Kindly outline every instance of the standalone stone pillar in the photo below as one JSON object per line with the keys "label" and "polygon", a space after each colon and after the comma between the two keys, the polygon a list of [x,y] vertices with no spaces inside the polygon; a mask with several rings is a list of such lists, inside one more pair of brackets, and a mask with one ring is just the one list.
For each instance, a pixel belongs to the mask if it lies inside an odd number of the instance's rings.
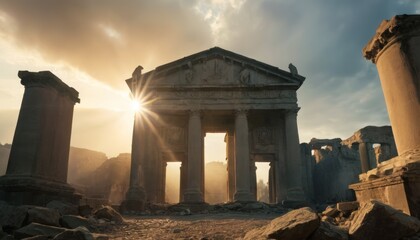
{"label": "standalone stone pillar", "polygon": [[420,95],[420,15],[398,15],[387,21],[383,21],[378,28],[375,35],[363,50],[364,57],[376,63],[379,74],[399,156],[379,164],[378,167],[363,174],[359,175],[360,183],[348,186],[355,191],[357,199],[361,203],[377,199],[415,217],[420,217],[420,197],[419,193],[420,185]]}
{"label": "standalone stone pillar", "polygon": [[201,121],[200,111],[194,110],[190,112],[188,127],[188,153],[187,188],[184,193],[184,197],[183,199],[185,203],[200,203],[204,202],[202,184],[203,186],[203,153],[202,144],[203,138],[202,134]]}
{"label": "standalone stone pillar", "polygon": [[377,30],[375,35],[366,46],[363,50],[364,57],[376,63],[388,111],[397,148],[399,154],[402,154],[408,150],[420,147],[420,77],[419,73],[420,67],[420,15],[398,15],[387,21],[383,21]]}
{"label": "standalone stone pillar", "polygon": [[294,110],[289,110],[285,112],[285,125],[286,147],[286,154],[287,176],[287,200],[298,201],[304,201],[305,197],[302,186],[302,170],[300,152],[299,139],[297,123],[297,113],[298,109]]}
{"label": "standalone stone pillar", "polygon": [[144,177],[143,168],[145,161],[146,143],[145,124],[145,120],[139,111],[135,115],[133,131],[132,145],[131,160],[130,179],[130,183],[128,191],[127,191],[125,200],[122,202],[121,206],[124,211],[140,211],[144,210],[144,205],[146,200],[146,196],[144,186]]}
{"label": "standalone stone pillar", "polygon": [[247,112],[243,110],[236,111],[235,122],[235,164],[236,172],[235,174],[236,178],[235,183],[236,187],[236,191],[234,197],[234,201],[239,201],[244,202],[251,201],[255,201],[255,200],[250,191],[250,163],[249,142],[248,129]]}
{"label": "standalone stone pillar", "polygon": [[73,112],[75,103],[80,102],[77,91],[64,83],[49,71],[37,72],[19,71],[18,75],[21,79],[21,84],[25,86],[25,90],[13,141],[8,164],[6,175],[0,178],[0,199],[7,201],[12,204],[26,204],[43,205],[54,199],[77,203],[81,196],[76,194],[74,189],[67,184],[67,175]]}

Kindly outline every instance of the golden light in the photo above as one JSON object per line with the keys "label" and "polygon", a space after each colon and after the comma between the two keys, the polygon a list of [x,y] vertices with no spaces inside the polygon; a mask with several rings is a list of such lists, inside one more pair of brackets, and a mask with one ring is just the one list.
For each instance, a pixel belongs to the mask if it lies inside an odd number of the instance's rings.
{"label": "golden light", "polygon": [[141,101],[139,100],[132,100],[131,103],[131,110],[134,112],[142,112],[143,110],[143,105]]}

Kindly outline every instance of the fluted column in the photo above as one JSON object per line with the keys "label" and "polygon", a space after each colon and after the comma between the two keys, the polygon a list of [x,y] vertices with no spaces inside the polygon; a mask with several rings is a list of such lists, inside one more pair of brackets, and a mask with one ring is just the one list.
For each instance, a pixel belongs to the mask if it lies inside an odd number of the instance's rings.
{"label": "fluted column", "polygon": [[284,126],[286,141],[286,155],[287,177],[287,200],[293,200],[300,201],[305,200],[305,197],[302,186],[302,170],[300,152],[299,139],[297,123],[297,113],[298,109],[293,110],[289,110],[285,112],[285,122]]}
{"label": "fluted column", "polygon": [[184,202],[191,203],[199,203],[204,202],[202,185],[203,181],[203,170],[202,172],[203,164],[203,152],[201,120],[200,111],[194,110],[190,112],[188,127],[188,153],[187,176],[187,188],[184,193]]}
{"label": "fluted column", "polygon": [[243,110],[236,111],[235,122],[235,167],[236,171],[235,175],[236,179],[235,183],[236,187],[236,192],[234,196],[234,201],[244,201],[242,202],[250,201],[254,201],[250,191],[250,167],[249,144],[247,112]]}

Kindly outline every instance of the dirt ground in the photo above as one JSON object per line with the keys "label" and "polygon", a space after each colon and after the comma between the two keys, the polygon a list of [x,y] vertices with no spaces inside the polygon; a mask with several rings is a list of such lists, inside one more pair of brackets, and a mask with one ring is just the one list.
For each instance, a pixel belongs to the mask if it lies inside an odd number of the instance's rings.
{"label": "dirt ground", "polygon": [[124,240],[153,239],[197,239],[206,240],[239,239],[243,238],[247,231],[265,225],[281,214],[268,214],[222,213],[216,214],[196,214],[185,216],[124,216],[126,220],[126,224],[121,225],[117,225],[107,231],[108,236],[112,239]]}

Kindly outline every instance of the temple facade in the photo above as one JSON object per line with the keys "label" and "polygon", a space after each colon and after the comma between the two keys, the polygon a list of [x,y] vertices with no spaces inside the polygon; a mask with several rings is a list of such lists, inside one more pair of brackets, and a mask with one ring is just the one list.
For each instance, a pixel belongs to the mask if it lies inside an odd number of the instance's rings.
{"label": "temple facade", "polygon": [[142,66],[137,67],[131,78],[126,81],[134,97],[142,102],[143,110],[136,113],[134,122],[130,184],[123,206],[130,209],[137,208],[146,202],[165,202],[165,182],[166,166],[168,162],[180,162],[180,201],[186,203],[204,203],[204,137],[206,133],[226,133],[225,140],[227,149],[228,193],[228,201],[256,201],[256,162],[266,162],[270,164],[269,177],[270,201],[276,204],[285,200],[302,201],[305,197],[302,187],[302,168],[297,121],[298,106],[296,92],[303,83],[305,78],[299,74],[295,66],[289,64],[289,72],[278,68],[217,47],[197,53],[158,67],[148,73],[142,73]]}

